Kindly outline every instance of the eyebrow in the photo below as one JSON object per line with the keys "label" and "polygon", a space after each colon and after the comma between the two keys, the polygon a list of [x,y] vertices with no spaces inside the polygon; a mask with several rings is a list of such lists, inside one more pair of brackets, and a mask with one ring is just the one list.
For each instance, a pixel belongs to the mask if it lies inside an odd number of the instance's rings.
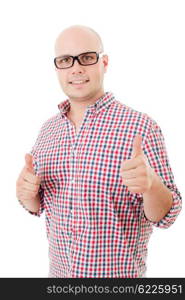
{"label": "eyebrow", "polygon": [[60,54],[62,55],[58,55],[57,57],[61,57],[72,56],[71,54]]}
{"label": "eyebrow", "polygon": [[65,54],[58,55],[57,57],[61,57],[72,56],[77,56],[84,53],[96,52],[98,51],[92,51],[94,50],[90,51],[85,51],[78,54],[77,55]]}

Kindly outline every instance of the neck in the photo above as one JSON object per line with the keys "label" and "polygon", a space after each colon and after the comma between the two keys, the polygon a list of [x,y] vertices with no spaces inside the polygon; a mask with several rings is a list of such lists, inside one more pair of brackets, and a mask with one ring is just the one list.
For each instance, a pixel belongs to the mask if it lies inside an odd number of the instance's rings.
{"label": "neck", "polygon": [[91,96],[87,98],[69,98],[70,104],[70,110],[69,112],[71,116],[75,116],[82,117],[84,114],[87,107],[87,106],[91,105],[97,101],[97,99],[98,99],[103,96],[104,92],[105,91],[101,90],[93,96]]}

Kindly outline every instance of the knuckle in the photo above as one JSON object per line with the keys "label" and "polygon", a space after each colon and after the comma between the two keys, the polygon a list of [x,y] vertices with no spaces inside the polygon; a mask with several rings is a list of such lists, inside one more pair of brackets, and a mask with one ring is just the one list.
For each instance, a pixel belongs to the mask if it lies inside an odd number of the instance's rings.
{"label": "knuckle", "polygon": [[141,168],[141,174],[144,176],[146,176],[147,172],[146,168],[147,167],[143,166]]}
{"label": "knuckle", "polygon": [[147,185],[146,184],[146,180],[145,177],[142,177],[140,180],[140,184],[143,186]]}
{"label": "knuckle", "polygon": [[36,176],[38,184],[39,183],[41,182],[41,178],[38,176]]}
{"label": "knuckle", "polygon": [[35,185],[34,190],[35,193],[37,193],[39,189],[39,186]]}
{"label": "knuckle", "polygon": [[19,183],[17,186],[16,184],[16,193],[19,193],[21,191],[21,187]]}
{"label": "knuckle", "polygon": [[17,191],[16,194],[16,198],[19,198],[20,195]]}
{"label": "knuckle", "polygon": [[34,197],[35,193],[30,191],[29,192],[25,192],[25,197],[30,199],[30,198]]}
{"label": "knuckle", "polygon": [[36,175],[34,175],[34,184],[39,184],[40,182],[40,178]]}
{"label": "knuckle", "polygon": [[143,165],[145,164],[144,158],[141,156],[140,155],[139,160],[140,164]]}
{"label": "knuckle", "polygon": [[17,179],[16,182],[16,186],[19,186],[22,180],[21,174]]}
{"label": "knuckle", "polygon": [[34,196],[35,196],[37,192],[35,191],[30,191],[30,194]]}
{"label": "knuckle", "polygon": [[16,183],[16,188],[20,187],[19,186],[19,180],[17,180]]}

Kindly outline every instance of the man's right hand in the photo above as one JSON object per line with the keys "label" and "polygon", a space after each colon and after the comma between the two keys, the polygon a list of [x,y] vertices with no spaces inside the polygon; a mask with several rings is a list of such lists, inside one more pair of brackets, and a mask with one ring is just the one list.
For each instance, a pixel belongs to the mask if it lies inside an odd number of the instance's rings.
{"label": "man's right hand", "polygon": [[25,165],[20,174],[16,182],[16,196],[21,203],[29,210],[33,212],[37,212],[39,208],[40,204],[40,198],[38,193],[41,181],[40,177],[35,175],[34,169],[33,166],[33,156],[27,153],[25,156]]}

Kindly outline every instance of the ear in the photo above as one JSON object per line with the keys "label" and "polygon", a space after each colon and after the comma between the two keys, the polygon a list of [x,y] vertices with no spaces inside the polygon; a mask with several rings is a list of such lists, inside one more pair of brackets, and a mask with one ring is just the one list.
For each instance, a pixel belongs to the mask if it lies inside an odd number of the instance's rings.
{"label": "ear", "polygon": [[108,62],[109,60],[108,55],[104,54],[106,55],[103,55],[102,59],[104,66],[104,73],[106,73],[108,66]]}

